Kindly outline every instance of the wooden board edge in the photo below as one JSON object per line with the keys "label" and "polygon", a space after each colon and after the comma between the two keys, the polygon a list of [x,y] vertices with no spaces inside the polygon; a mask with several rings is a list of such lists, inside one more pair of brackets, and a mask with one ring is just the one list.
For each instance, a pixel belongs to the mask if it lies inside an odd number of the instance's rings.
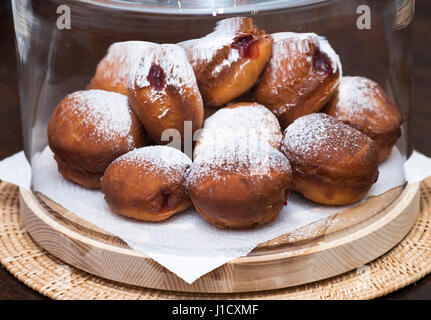
{"label": "wooden board edge", "polygon": [[[27,206],[29,210],[23,210],[23,221],[36,218],[50,228],[60,233],[63,238],[68,239],[87,249],[93,250],[93,254],[102,258],[105,252],[110,252],[117,259],[125,254],[130,261],[138,261],[153,273],[153,280],[147,279],[138,279],[137,283],[132,282],[136,279],[128,279],[125,283],[149,287],[157,289],[198,293],[233,293],[255,291],[271,290],[323,279],[325,275],[334,276],[334,272],[346,272],[358,266],[351,265],[331,273],[324,270],[315,273],[312,277],[300,279],[296,282],[289,279],[285,279],[272,286],[268,281],[257,282],[256,286],[248,287],[246,283],[253,283],[249,279],[239,276],[240,280],[235,284],[235,275],[245,274],[256,266],[270,266],[274,264],[297,264],[302,260],[306,263],[314,257],[321,259],[327,252],[336,251],[346,243],[358,241],[361,237],[367,237],[384,225],[393,221],[409,208],[418,211],[419,205],[419,184],[407,186],[400,197],[400,205],[390,212],[386,218],[375,222],[364,229],[331,243],[321,242],[305,251],[291,252],[287,255],[279,254],[267,255],[260,257],[240,257],[230,262],[197,280],[193,285],[189,285],[179,278],[155,262],[145,254],[103,243],[83,236],[66,228],[45,214],[43,210],[35,199],[31,191],[27,190],[20,190],[20,201],[23,206]],[[79,267],[85,271],[116,281],[125,282],[117,275],[113,274],[107,275],[97,269],[103,266],[83,265]],[[390,243],[384,248],[384,252],[377,252],[378,256],[387,251],[399,242],[408,231],[403,229],[404,234],[398,236],[395,243]],[[377,257],[368,255],[364,259],[354,263],[364,264]],[[417,213],[409,220],[409,230],[414,222]],[[98,261],[93,261],[96,265]],[[225,278],[220,276],[225,274]]]}

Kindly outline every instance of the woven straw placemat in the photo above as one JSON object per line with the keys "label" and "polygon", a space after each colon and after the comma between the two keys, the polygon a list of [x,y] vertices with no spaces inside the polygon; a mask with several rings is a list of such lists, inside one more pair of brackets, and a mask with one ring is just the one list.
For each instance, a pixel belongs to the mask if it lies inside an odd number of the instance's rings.
{"label": "woven straw placemat", "polygon": [[27,233],[22,223],[19,212],[19,202],[18,187],[0,181],[0,261],[10,273],[28,286],[44,295],[54,299],[145,299],[149,300],[164,299],[289,299],[370,299],[382,296],[415,282],[431,272],[431,178],[421,184],[421,211],[415,225],[405,238],[394,248],[386,254],[372,262],[355,270],[333,278],[309,284],[286,289],[256,293],[234,294],[193,294],[168,292],[135,287],[102,279],[65,264],[38,246]]}

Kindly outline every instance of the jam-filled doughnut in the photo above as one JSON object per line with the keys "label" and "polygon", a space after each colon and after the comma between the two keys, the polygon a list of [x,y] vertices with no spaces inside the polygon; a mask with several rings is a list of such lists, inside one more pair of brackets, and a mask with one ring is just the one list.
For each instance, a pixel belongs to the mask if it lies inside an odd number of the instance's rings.
{"label": "jam-filled doughnut", "polygon": [[[243,145],[254,145],[267,144],[279,150],[282,134],[280,125],[274,114],[264,106],[256,103],[244,102],[227,106],[219,110],[205,120],[204,127],[195,144],[194,155],[195,160],[199,155],[199,149],[213,152],[218,148],[222,148],[224,145],[231,144],[233,140],[240,140]],[[213,148],[202,148],[202,146],[208,146]]]}
{"label": "jam-filled doughnut", "polygon": [[124,42],[118,42],[113,44],[109,47],[106,55],[99,63],[93,78],[88,86],[88,89],[99,89],[121,93],[127,95],[127,86],[128,76],[132,68],[145,54],[148,49],[157,45],[153,43],[142,41],[128,41]]}
{"label": "jam-filled doughnut", "polygon": [[380,162],[386,159],[390,154],[394,145],[401,134],[401,128],[402,119],[401,114],[384,91],[378,84],[371,80],[363,77],[343,77],[334,96],[324,110],[328,114],[348,124],[372,138],[377,144],[379,148],[379,158]]}
{"label": "jam-filled doughnut", "polygon": [[255,89],[254,94],[255,100],[272,110],[278,118],[282,127],[285,128],[296,119],[304,115],[320,111],[329,100],[337,88],[342,72],[339,58],[326,39],[313,33],[304,34],[289,32],[272,34],[274,40],[272,57],[265,69],[260,80]]}
{"label": "jam-filled doughnut", "polygon": [[234,140],[231,144],[224,146],[222,152],[207,153],[195,161],[189,170],[187,177],[188,192],[196,209],[204,219],[216,226],[222,228],[233,228],[246,229],[275,220],[279,213],[286,204],[289,194],[292,176],[289,162],[282,153],[266,144],[262,145],[258,148],[244,146]]}
{"label": "jam-filled doughnut", "polygon": [[194,69],[202,96],[207,106],[221,106],[244,94],[255,84],[271,55],[273,42],[271,36],[256,27],[251,18],[237,17],[219,21],[214,31],[203,38],[190,40],[180,43],[187,51],[189,59]]}
{"label": "jam-filled doughnut", "polygon": [[294,179],[293,184],[293,189],[303,194],[303,196],[315,202],[328,205],[346,205],[356,202],[365,196],[373,184],[377,181],[378,173],[378,149],[376,143],[366,135],[342,122],[322,113],[317,113],[304,116],[298,119],[286,129],[282,140],[281,149],[288,159],[292,167]]}
{"label": "jam-filled doughnut", "polygon": [[183,137],[185,122],[190,120],[193,132],[202,127],[204,110],[201,96],[196,81],[195,75],[184,50],[180,46],[172,44],[164,44],[150,49],[130,73],[128,87],[128,93],[131,106],[144,126],[150,137],[159,144],[169,142],[162,139],[163,132],[168,129],[176,129]]}
{"label": "jam-filled doughnut", "polygon": [[185,172],[191,164],[191,160],[185,154],[178,150],[167,146],[149,146],[140,149],[136,149],[116,159],[107,169],[102,177],[101,190],[105,194],[105,199],[111,209],[121,215],[143,221],[161,221],[187,209],[192,205],[185,186]]}
{"label": "jam-filled doughnut", "polygon": [[48,126],[48,137],[49,145],[55,156],[59,172],[67,179],[88,188],[96,189],[100,188],[100,179],[108,165],[115,159],[135,148],[145,146],[145,137],[142,125],[129,107],[127,96],[117,93],[100,90],[88,90],[86,91],[78,91],[68,95],[59,103],[50,119]]}

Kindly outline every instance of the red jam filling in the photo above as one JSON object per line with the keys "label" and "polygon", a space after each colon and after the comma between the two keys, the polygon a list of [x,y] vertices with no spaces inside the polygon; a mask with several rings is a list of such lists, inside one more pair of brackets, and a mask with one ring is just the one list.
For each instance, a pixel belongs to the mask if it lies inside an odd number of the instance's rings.
{"label": "red jam filling", "polygon": [[252,35],[246,35],[244,36],[240,36],[236,37],[231,45],[231,47],[238,50],[239,54],[242,58],[248,58],[253,59],[259,56],[259,49],[257,43],[257,42]]}
{"label": "red jam filling", "polygon": [[160,211],[162,211],[169,207],[173,198],[171,193],[167,191],[163,191],[162,193],[161,191],[162,201]]}
{"label": "red jam filling", "polygon": [[290,197],[291,190],[290,189],[286,189],[285,192],[285,200],[283,204],[285,206],[287,206],[289,197]]}
{"label": "red jam filling", "polygon": [[328,75],[332,74],[333,72],[331,61],[327,54],[317,49],[314,54],[313,59],[314,68],[318,71]]}
{"label": "red jam filling", "polygon": [[150,69],[147,78],[148,82],[149,80],[150,85],[154,90],[159,91],[163,89],[165,85],[165,74],[162,68],[154,64],[153,64]]}

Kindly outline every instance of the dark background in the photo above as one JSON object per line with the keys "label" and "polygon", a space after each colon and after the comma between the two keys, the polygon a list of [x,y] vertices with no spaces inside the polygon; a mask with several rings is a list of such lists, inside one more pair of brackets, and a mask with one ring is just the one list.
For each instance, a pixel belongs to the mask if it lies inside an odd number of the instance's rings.
{"label": "dark background", "polygon": [[[412,120],[412,135],[414,148],[431,157],[431,90],[430,86],[431,72],[431,0],[416,0],[416,15],[413,30],[413,40],[415,52],[415,67],[414,71],[415,83],[414,95],[415,99]],[[22,150],[22,139],[17,81],[15,50],[13,22],[10,7],[4,4],[7,0],[0,0],[0,147],[0,159]],[[30,289],[13,277],[0,264],[0,299],[46,299],[45,297]],[[431,275],[418,282],[385,297],[383,299],[431,299]]]}

